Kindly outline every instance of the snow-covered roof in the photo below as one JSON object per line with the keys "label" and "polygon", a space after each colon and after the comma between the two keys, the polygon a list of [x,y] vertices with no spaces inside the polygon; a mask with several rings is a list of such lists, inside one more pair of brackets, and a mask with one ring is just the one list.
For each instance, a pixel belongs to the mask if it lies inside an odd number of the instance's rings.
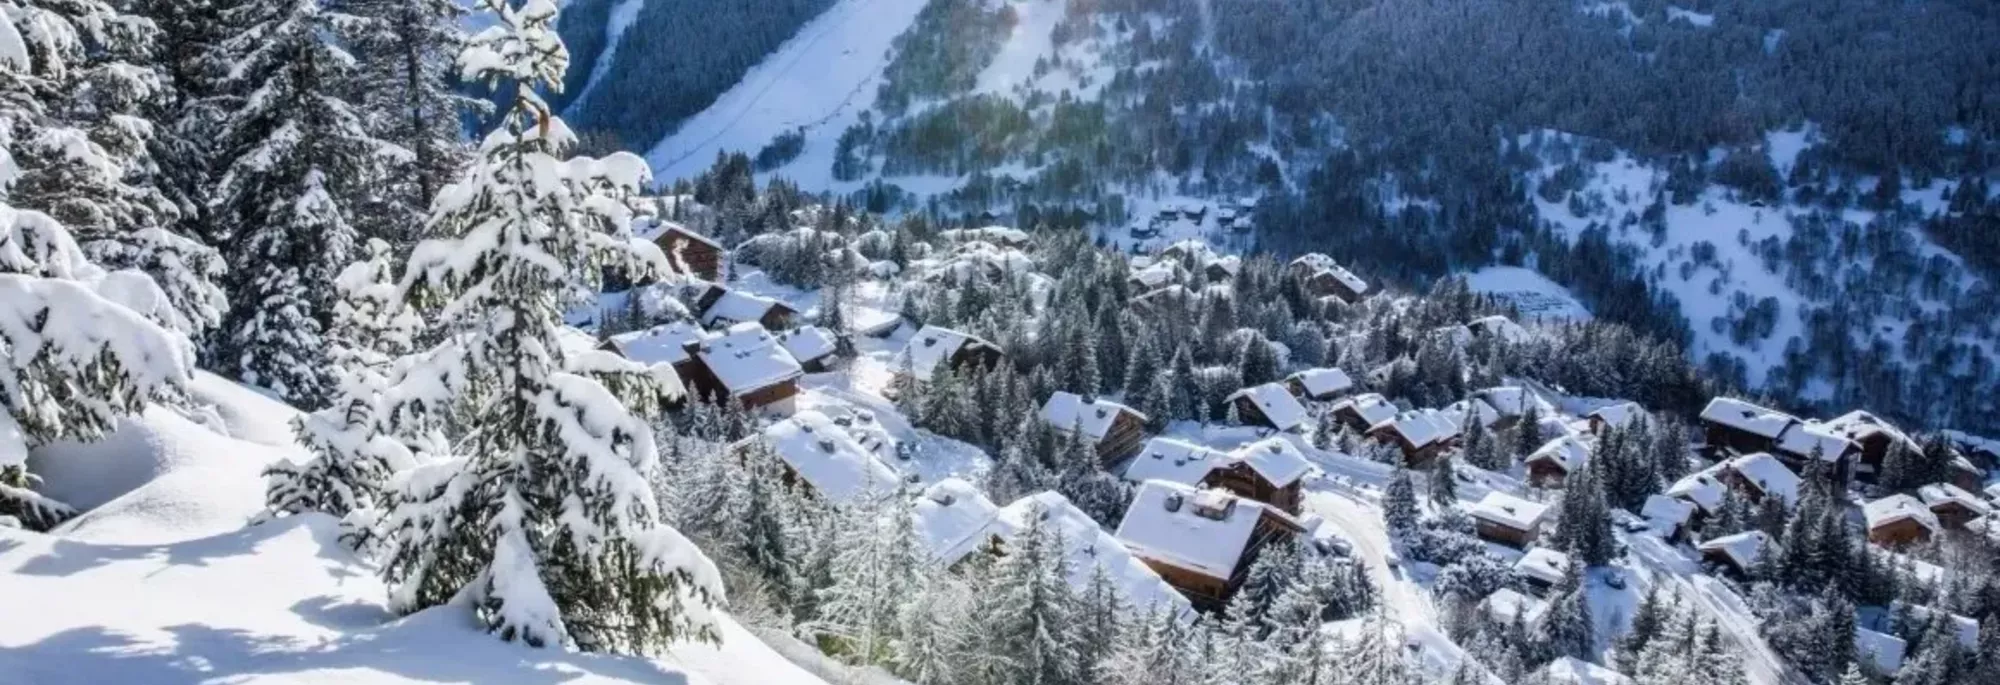
{"label": "snow-covered roof", "polygon": [[905,358],[909,359],[910,366],[917,379],[926,381],[930,380],[936,368],[941,364],[948,362],[958,351],[969,343],[985,345],[991,344],[967,333],[928,324],[911,337],[897,357],[895,368],[900,370]]}
{"label": "snow-covered roof", "polygon": [[950,229],[938,232],[939,239],[955,242],[976,240],[1005,245],[1024,245],[1030,242],[1030,235],[1024,231],[1008,227],[995,225],[978,228]]}
{"label": "snow-covered roof", "polygon": [[1219,269],[1233,278],[1240,270],[1242,261],[1240,256],[1234,255],[1225,255],[1202,263],[1203,269],[1214,268]]}
{"label": "snow-covered roof", "polygon": [[1767,453],[1760,452],[1738,457],[1727,462],[1729,468],[1758,488],[1765,495],[1778,497],[1788,506],[1796,503],[1799,495],[1800,478],[1779,460]]}
{"label": "snow-covered roof", "polygon": [[1912,518],[1929,530],[1936,531],[1941,527],[1935,515],[1925,503],[1907,494],[1898,493],[1868,502],[1862,508],[1867,527],[1871,530],[1893,523]]}
{"label": "snow-covered roof", "polygon": [[1749,569],[1760,561],[1764,550],[1770,546],[1771,541],[1768,535],[1761,531],[1753,530],[1713,539],[1702,543],[1699,548],[1702,552],[1716,551],[1727,557],[1740,568]]}
{"label": "snow-covered roof", "polygon": [[1927,506],[1936,507],[1949,503],[1956,503],[1973,512],[1975,516],[1989,513],[1993,510],[1990,505],[1974,494],[1950,483],[1938,483],[1923,486],[1918,489],[1918,496]]}
{"label": "snow-covered roof", "polygon": [[774,299],[749,293],[739,289],[725,289],[702,314],[702,323],[707,326],[714,326],[719,322],[759,322],[771,309],[785,305]]}
{"label": "snow-covered roof", "polygon": [[1539,415],[1549,415],[1555,413],[1555,409],[1537,395],[1520,386],[1505,386],[1482,389],[1474,392],[1473,396],[1505,417],[1519,417],[1526,413],[1529,407],[1533,407]]}
{"label": "snow-covered roof", "polygon": [[1257,525],[1265,510],[1264,505],[1220,490],[1197,488],[1183,484],[1154,480],[1141,484],[1116,533],[1117,538],[1139,556],[1218,579],[1229,579],[1248,548]]}
{"label": "snow-covered roof", "polygon": [[1886,436],[1893,441],[1904,443],[1907,448],[1913,451],[1921,451],[1921,445],[1894,425],[1864,410],[1855,410],[1825,422],[1824,428],[1849,440],[1856,441],[1878,435]]}
{"label": "snow-covered roof", "polygon": [[1167,437],[1155,437],[1147,441],[1137,456],[1125,468],[1124,479],[1134,482],[1160,480],[1193,486],[1200,483],[1216,465],[1225,458],[1225,453],[1191,442]]}
{"label": "snow-covered roof", "polygon": [[1312,368],[1293,373],[1286,379],[1298,383],[1309,396],[1320,397],[1347,391],[1354,386],[1353,380],[1343,371],[1337,368]]}
{"label": "snow-covered roof", "polygon": [[1307,419],[1307,410],[1284,386],[1274,383],[1267,383],[1261,385],[1240,389],[1227,397],[1226,401],[1233,402],[1242,397],[1249,397],[1269,421],[1279,430],[1290,430],[1304,425]]}
{"label": "snow-covered roof", "polygon": [[711,337],[710,333],[689,321],[680,321],[610,336],[609,341],[620,354],[631,360],[646,363],[661,363],[678,364],[688,360],[687,344],[701,341]]}
{"label": "snow-covered roof", "polygon": [[1907,603],[1896,599],[1885,609],[1878,607],[1864,607],[1857,611],[1862,627],[1883,632],[1897,632],[1898,623],[1906,621],[1905,626],[1912,624],[1919,627],[1927,625],[1941,614],[1950,627],[1960,645],[1969,650],[1977,650],[1980,633],[1980,623],[1975,619],[1924,605]]}
{"label": "snow-covered roof", "polygon": [[1798,420],[1788,414],[1727,397],[1716,397],[1706,406],[1700,416],[1701,420],[1730,427],[1767,438],[1776,439],[1787,427]]}
{"label": "snow-covered roof", "polygon": [[1230,463],[1243,463],[1273,485],[1279,487],[1285,487],[1304,477],[1313,467],[1300,450],[1291,441],[1276,437],[1269,437],[1237,448],[1226,454],[1225,459]]}
{"label": "snow-covered roof", "polygon": [[1854,641],[1857,656],[1871,659],[1876,672],[1887,675],[1892,675],[1899,671],[1904,660],[1907,644],[1903,639],[1891,635],[1857,627]]}
{"label": "snow-covered roof", "polygon": [[1641,510],[1641,515],[1658,531],[1665,533],[1688,523],[1696,507],[1694,503],[1663,495],[1655,494],[1648,496]]}
{"label": "snow-covered roof", "polygon": [[1714,513],[1723,505],[1727,490],[1720,478],[1722,470],[1726,468],[1727,464],[1717,464],[1701,471],[1687,475],[1668,488],[1666,495],[1688,501],[1698,506],[1705,512]]}
{"label": "snow-covered roof", "polygon": [[979,534],[992,522],[1000,508],[972,484],[958,477],[942,479],[926,489],[916,501],[914,509],[915,528],[919,538],[937,561],[947,566],[954,564],[979,547],[985,537]]}
{"label": "snow-covered roof", "polygon": [[1197,263],[1202,263],[1218,258],[1217,253],[1212,246],[1205,241],[1197,239],[1185,239],[1173,243],[1162,249],[1159,254],[1162,257],[1184,258]]}
{"label": "snow-covered roof", "polygon": [[1608,405],[1598,408],[1585,415],[1586,418],[1595,418],[1612,427],[1623,429],[1632,427],[1635,423],[1647,420],[1648,415],[1644,409],[1636,403],[1627,401]]}
{"label": "snow-covered roof", "polygon": [[1477,419],[1482,427],[1491,427],[1500,421],[1503,413],[1480,398],[1475,397],[1454,402],[1440,411],[1450,417],[1455,427],[1460,428],[1469,425],[1468,418]]}
{"label": "snow-covered roof", "polygon": [[1038,515],[1060,535],[1064,543],[1072,586],[1081,589],[1087,586],[1096,566],[1101,565],[1120,590],[1127,604],[1142,612],[1150,612],[1154,607],[1172,606],[1178,614],[1190,611],[1188,600],[1140,559],[1141,552],[1118,537],[1105,532],[1101,526],[1059,493],[1046,491],[1016,501],[1000,509],[986,531],[988,535],[1010,540],[1027,527],[1030,515]]}
{"label": "snow-covered roof", "polygon": [[832,501],[851,501],[860,497],[879,497],[897,490],[901,481],[897,473],[874,456],[846,431],[819,411],[807,409],[765,428],[763,434],[777,456],[816,492]]}
{"label": "snow-covered roof", "polygon": [[1495,315],[1479,318],[1467,323],[1466,327],[1476,333],[1512,343],[1521,343],[1532,339],[1532,334],[1524,327],[1504,316]]}
{"label": "snow-covered roof", "polygon": [[1631,685],[1634,681],[1629,677],[1615,670],[1568,656],[1563,656],[1555,659],[1538,671],[1539,678],[1531,676],[1526,682],[1544,682],[1553,685]]}
{"label": "snow-covered roof", "polygon": [[836,350],[836,341],[830,333],[816,326],[808,325],[779,335],[782,346],[798,361],[807,362],[829,356]]}
{"label": "snow-covered roof", "polygon": [[1590,458],[1591,450],[1583,441],[1574,436],[1564,435],[1549,441],[1528,456],[1525,461],[1530,463],[1544,460],[1552,462],[1567,473],[1576,471]]}
{"label": "snow-covered roof", "polygon": [[1544,547],[1537,547],[1527,551],[1515,564],[1513,568],[1516,574],[1549,584],[1555,584],[1562,581],[1569,570],[1571,560],[1565,553]]}
{"label": "snow-covered roof", "polygon": [[1121,414],[1130,414],[1141,421],[1146,420],[1146,416],[1125,405],[1100,398],[1088,398],[1064,391],[1054,392],[1043,407],[1043,419],[1058,430],[1065,431],[1080,427],[1085,438],[1094,443],[1103,439]]}
{"label": "snow-covered roof", "polygon": [[1819,459],[1826,461],[1836,460],[1855,447],[1851,441],[1830,429],[1827,425],[1809,421],[1794,424],[1782,432],[1778,440],[1777,449],[1801,457],[1811,457],[1817,454]]}
{"label": "snow-covered roof", "polygon": [[1368,291],[1368,284],[1325,254],[1317,253],[1309,253],[1294,259],[1287,267],[1303,270],[1307,278],[1316,278],[1323,273],[1331,276],[1357,295],[1364,294]]}
{"label": "snow-covered roof", "polygon": [[1511,623],[1518,617],[1521,622],[1527,625],[1536,625],[1549,608],[1545,601],[1522,593],[1511,588],[1501,588],[1488,596],[1482,603],[1489,617],[1500,623]]}
{"label": "snow-covered roof", "polygon": [[754,322],[735,323],[725,334],[705,339],[699,347],[699,356],[704,366],[733,394],[738,395],[799,377],[803,373],[800,365],[763,326]]}
{"label": "snow-covered roof", "polygon": [[1390,419],[1377,423],[1369,431],[1389,430],[1398,433],[1413,446],[1419,448],[1456,436],[1460,429],[1457,421],[1449,412],[1426,408],[1399,413]]}
{"label": "snow-covered roof", "polygon": [[1026,274],[1034,269],[1034,260],[1021,250],[975,240],[961,243],[948,255],[933,259],[922,260],[927,279],[946,279],[962,282],[972,277],[997,278],[1009,274]]}
{"label": "snow-covered roof", "polygon": [[1948,429],[1938,432],[1941,436],[1948,440],[1961,451],[1982,453],[1996,457],[2000,457],[2000,440],[1970,434],[1959,430]]}
{"label": "snow-covered roof", "polygon": [[1141,287],[1147,289],[1157,289],[1173,283],[1184,282],[1189,274],[1177,264],[1170,260],[1164,260],[1130,273],[1130,279]]}
{"label": "snow-covered roof", "polygon": [[1518,530],[1535,530],[1546,516],[1549,506],[1529,501],[1498,491],[1491,491],[1467,512],[1473,517]]}
{"label": "snow-covered roof", "polygon": [[1396,406],[1378,393],[1368,393],[1343,399],[1333,404],[1330,410],[1335,411],[1350,409],[1362,417],[1364,422],[1371,427],[1381,422],[1395,417],[1398,412]]}

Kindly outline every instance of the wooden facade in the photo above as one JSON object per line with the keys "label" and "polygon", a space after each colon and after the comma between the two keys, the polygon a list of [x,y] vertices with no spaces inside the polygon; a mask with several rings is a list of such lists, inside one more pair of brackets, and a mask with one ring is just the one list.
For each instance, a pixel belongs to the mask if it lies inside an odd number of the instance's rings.
{"label": "wooden facade", "polygon": [[1705,447],[1713,457],[1722,454],[1749,454],[1759,452],[1776,452],[1776,436],[1768,437],[1718,422],[1704,421]]}
{"label": "wooden facade", "polygon": [[720,244],[681,225],[669,223],[656,237],[654,241],[670,260],[679,259],[693,275],[708,281],[720,281],[722,274],[723,249]]}
{"label": "wooden facade", "polygon": [[1406,467],[1414,469],[1427,468],[1439,456],[1448,450],[1454,440],[1446,439],[1435,440],[1420,446],[1415,444],[1396,427],[1392,421],[1367,432],[1365,436],[1385,444],[1393,445],[1403,453]]}
{"label": "wooden facade", "polygon": [[691,395],[703,401],[714,404],[720,404],[734,399],[746,410],[754,410],[781,403],[799,394],[797,379],[792,378],[734,395],[705,364],[701,363],[698,356],[694,356],[685,369],[680,365],[675,365]]}
{"label": "wooden facade", "polygon": [[1294,515],[1300,512],[1302,497],[1302,479],[1281,487],[1272,483],[1246,463],[1239,461],[1227,466],[1211,470],[1202,481],[1202,485],[1223,489],[1242,497],[1267,504]]}
{"label": "wooden facade", "polygon": [[1883,546],[1898,546],[1929,541],[1931,530],[1914,517],[1905,517],[1869,528],[1867,536],[1870,543]]}
{"label": "wooden facade", "polygon": [[1303,286],[1306,293],[1314,297],[1334,296],[1349,304],[1357,302],[1361,299],[1361,293],[1356,292],[1334,274],[1328,271],[1322,271],[1305,277],[1303,281]]}
{"label": "wooden facade", "polygon": [[1146,439],[1144,420],[1134,412],[1120,412],[1102,438],[1096,443],[1095,448],[1101,464],[1108,467],[1130,458],[1137,454],[1142,448]]}
{"label": "wooden facade", "polygon": [[1560,486],[1566,479],[1569,473],[1559,460],[1548,456],[1542,456],[1526,462],[1525,466],[1529,482],[1535,486],[1547,488]]}
{"label": "wooden facade", "polygon": [[[792,323],[798,312],[785,303],[773,300],[771,304],[755,321],[769,331],[779,331],[791,328]],[[728,293],[729,289],[719,285],[711,285],[700,295],[695,304],[695,309],[702,313],[704,319],[708,319],[709,310]],[[745,322],[725,318],[709,324],[713,327],[733,323]]]}
{"label": "wooden facade", "polygon": [[1142,554],[1138,555],[1140,560],[1187,598],[1196,609],[1209,612],[1221,611],[1246,579],[1248,572],[1265,547],[1303,532],[1297,523],[1266,511],[1261,515],[1256,528],[1229,578],[1220,578]]}
{"label": "wooden facade", "polygon": [[1523,529],[1484,518],[1474,516],[1476,534],[1483,539],[1525,549],[1533,544],[1538,536],[1538,529]]}
{"label": "wooden facade", "polygon": [[1947,529],[1963,529],[1967,523],[1981,516],[1981,512],[1972,509],[1961,502],[1954,500],[1943,500],[1928,504],[1929,509],[1937,518],[1941,526]]}

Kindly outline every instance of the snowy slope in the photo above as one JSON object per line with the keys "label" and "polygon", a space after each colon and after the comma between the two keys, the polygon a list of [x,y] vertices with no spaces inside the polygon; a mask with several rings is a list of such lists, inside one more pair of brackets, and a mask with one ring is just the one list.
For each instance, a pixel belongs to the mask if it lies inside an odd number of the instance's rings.
{"label": "snowy slope", "polygon": [[778,134],[801,127],[807,128],[805,151],[782,172],[808,190],[826,189],[830,184],[835,140],[872,104],[893,40],[908,28],[927,0],[843,0],[810,22],[702,112],[685,121],[677,132],[655,145],[646,157],[661,184],[695,175],[712,164],[719,151],[756,152]]}
{"label": "snowy slope", "polygon": [[337,522],[317,515],[245,527],[264,502],[261,470],[274,459],[301,454],[289,435],[293,409],[241,386],[204,373],[189,388],[203,408],[189,416],[154,406],[101,443],[41,447],[30,456],[50,492],[90,510],[50,535],[0,528],[0,597],[6,597],[9,620],[0,621],[0,683],[290,683],[541,682],[751,685],[824,683],[790,663],[728,617],[720,616],[723,646],[681,645],[659,660],[571,654],[504,643],[474,626],[467,607],[441,607],[397,620],[386,606],[387,592],[374,568],[337,543]]}
{"label": "snowy slope", "polygon": [[1582,320],[1591,318],[1591,314],[1567,289],[1534,270],[1519,267],[1489,266],[1467,274],[1467,283],[1471,290],[1509,301],[1527,318],[1567,319]]}

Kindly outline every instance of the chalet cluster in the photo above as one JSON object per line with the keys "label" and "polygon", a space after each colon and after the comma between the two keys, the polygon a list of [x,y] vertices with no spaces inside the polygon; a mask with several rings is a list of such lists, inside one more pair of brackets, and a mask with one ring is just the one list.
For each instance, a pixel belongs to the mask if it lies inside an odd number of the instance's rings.
{"label": "chalet cluster", "polygon": [[1169,232],[1180,225],[1205,234],[1226,232],[1240,234],[1250,233],[1254,228],[1253,216],[1258,202],[1254,196],[1236,200],[1226,200],[1213,205],[1199,201],[1171,201],[1163,203],[1152,213],[1134,223],[1129,230],[1129,237],[1140,240],[1154,238]]}

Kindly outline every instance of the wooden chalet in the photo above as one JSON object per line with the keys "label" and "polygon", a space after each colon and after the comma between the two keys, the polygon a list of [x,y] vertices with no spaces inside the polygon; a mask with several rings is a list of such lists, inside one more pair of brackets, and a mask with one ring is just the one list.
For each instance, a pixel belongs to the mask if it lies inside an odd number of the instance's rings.
{"label": "wooden chalet", "polygon": [[1475,402],[1492,411],[1492,416],[1486,423],[1486,427],[1493,431],[1506,430],[1516,425],[1533,409],[1539,417],[1547,418],[1557,415],[1555,409],[1525,387],[1515,386],[1484,388],[1473,392],[1466,402],[1470,404]]}
{"label": "wooden chalet", "polygon": [[1865,482],[1875,482],[1882,464],[1891,447],[1897,445],[1913,454],[1922,452],[1923,447],[1912,438],[1892,424],[1866,411],[1856,410],[1827,421],[1824,428],[1856,445],[1855,478]]}
{"label": "wooden chalet", "polygon": [[1338,422],[1354,433],[1364,433],[1379,423],[1394,418],[1399,412],[1397,407],[1380,394],[1368,393],[1342,399],[1331,406],[1329,410]]}
{"label": "wooden chalet", "polygon": [[1318,401],[1331,401],[1345,395],[1355,387],[1354,382],[1345,372],[1337,368],[1314,368],[1295,372],[1284,380],[1286,387],[1296,396],[1302,399]]}
{"label": "wooden chalet", "polygon": [[1411,468],[1424,468],[1451,447],[1460,433],[1457,421],[1442,411],[1431,409],[1421,409],[1401,413],[1370,428],[1364,435],[1378,442],[1396,447],[1403,453],[1405,465]]}
{"label": "wooden chalet", "polygon": [[1294,431],[1304,426],[1309,416],[1305,408],[1285,386],[1275,383],[1266,384],[1241,389],[1226,397],[1225,401],[1233,405],[1241,422],[1246,425],[1264,425],[1279,431]]}
{"label": "wooden chalet", "polygon": [[1941,529],[1941,524],[1930,508],[1921,500],[1906,494],[1895,494],[1863,504],[1863,512],[1869,541],[1874,544],[1889,547],[1926,542]]}
{"label": "wooden chalet", "polygon": [[1576,436],[1564,435],[1548,441],[1524,460],[1529,481],[1539,487],[1560,487],[1569,475],[1581,468],[1591,455],[1591,448]]}
{"label": "wooden chalet", "polygon": [[1544,593],[1564,580],[1571,568],[1571,560],[1567,554],[1556,550],[1544,547],[1535,547],[1527,551],[1513,566],[1514,575],[1526,586],[1537,593]]}
{"label": "wooden chalet", "polygon": [[1655,494],[1647,497],[1640,514],[1663,539],[1676,542],[1685,540],[1691,529],[1698,521],[1697,516],[1701,508],[1691,502],[1670,496]]}
{"label": "wooden chalet", "polygon": [[833,335],[817,326],[805,326],[779,334],[780,343],[794,358],[805,372],[818,373],[829,370],[838,345]]}
{"label": "wooden chalet", "polygon": [[699,343],[715,335],[688,321],[679,321],[614,335],[602,342],[599,348],[641,363],[669,363],[683,379],[690,378],[699,363],[694,354]]}
{"label": "wooden chalet", "polygon": [[1240,496],[1266,504],[1292,514],[1300,513],[1303,482],[1312,469],[1311,464],[1291,442],[1278,437],[1271,437],[1224,452],[1178,439],[1157,437],[1147,441],[1138,454],[1126,464],[1123,475],[1126,480],[1136,483],[1158,480],[1184,485],[1223,489]]}
{"label": "wooden chalet", "polygon": [[1727,461],[1719,474],[1721,481],[1738,494],[1754,503],[1760,503],[1770,498],[1775,498],[1788,508],[1798,501],[1801,483],[1800,477],[1781,461],[1768,453],[1761,452],[1742,456]]}
{"label": "wooden chalet", "polygon": [[696,300],[695,307],[703,324],[712,328],[724,327],[740,323],[756,323],[768,330],[782,330],[790,327],[798,312],[781,301],[718,285],[709,285]]}
{"label": "wooden chalet", "polygon": [[1238,590],[1259,553],[1268,545],[1305,532],[1299,521],[1273,507],[1217,489],[1204,489],[1154,479],[1141,484],[1117,530],[1116,538],[1138,558],[1190,600],[1199,610],[1220,610]]}
{"label": "wooden chalet", "polygon": [[1549,510],[1547,505],[1528,501],[1494,490],[1470,509],[1469,513],[1475,524],[1476,533],[1483,539],[1524,549],[1533,544],[1538,537]]}
{"label": "wooden chalet", "polygon": [[1210,282],[1220,283],[1232,281],[1241,268],[1241,258],[1235,255],[1226,255],[1209,260],[1202,264],[1202,269],[1204,274]]}
{"label": "wooden chalet", "polygon": [[1732,398],[1720,397],[1712,399],[1699,416],[1705,432],[1704,448],[1714,455],[1743,454],[1776,450],[1778,437],[1788,428],[1799,421],[1791,415]]}
{"label": "wooden chalet", "polygon": [[735,401],[748,410],[767,408],[780,413],[788,413],[799,390],[797,382],[804,371],[769,331],[754,323],[741,323],[731,327],[726,333],[704,339],[692,349],[696,362],[684,378],[693,394],[709,402]]}
{"label": "wooden chalet", "polygon": [[1918,496],[1930,510],[1944,530],[1964,529],[1970,521],[1992,513],[1993,507],[1973,493],[1951,483],[1938,483],[1918,488]]}
{"label": "wooden chalet", "polygon": [[[1062,547],[1049,552],[1066,558],[1069,571],[1067,581],[1079,592],[1101,571],[1114,584],[1128,606],[1147,613],[1164,610],[1182,618],[1193,619],[1193,607],[1177,586],[1157,572],[1154,565],[1059,493],[1050,490],[1026,496],[1003,507],[991,508],[991,515],[975,525],[966,520],[981,514],[983,496],[969,484],[940,493],[936,486],[924,496],[936,504],[938,494],[953,504],[942,507],[928,507],[921,499],[918,503],[918,538],[935,551],[940,562],[948,568],[957,567],[976,554],[1004,557],[1020,535],[1036,524],[1062,542]],[[970,500],[975,506],[951,510]]]}
{"label": "wooden chalet", "polygon": [[1311,297],[1336,297],[1349,304],[1357,302],[1370,291],[1368,284],[1324,254],[1312,253],[1297,258],[1287,265],[1287,274],[1299,279],[1304,291]]}
{"label": "wooden chalet", "polygon": [[1601,435],[1613,428],[1625,430],[1650,420],[1643,407],[1633,402],[1620,402],[1595,409],[1584,416],[1589,432],[1594,435]]}
{"label": "wooden chalet", "polygon": [[722,263],[725,250],[721,244],[676,222],[661,221],[652,240],[662,251],[670,262],[685,269],[687,273],[707,281],[719,281],[722,277]]}
{"label": "wooden chalet", "polygon": [[1797,473],[1806,473],[1808,464],[1816,461],[1830,467],[1834,476],[1843,479],[1851,475],[1859,447],[1851,441],[1829,429],[1827,425],[1814,421],[1804,421],[1791,424],[1778,437],[1773,454]]}
{"label": "wooden chalet", "polygon": [[884,498],[897,492],[905,480],[860,443],[849,431],[818,411],[806,409],[764,428],[761,436],[783,468],[785,483],[801,487],[807,494],[836,502],[851,502]]}
{"label": "wooden chalet", "polygon": [[1748,577],[1762,561],[1764,552],[1772,546],[1772,539],[1761,531],[1754,530],[1705,541],[1697,547],[1704,562],[1728,571],[1740,577]]}
{"label": "wooden chalet", "polygon": [[892,368],[897,373],[912,372],[917,382],[928,382],[939,368],[955,371],[967,368],[990,368],[998,364],[1005,356],[997,345],[963,332],[932,325],[927,325],[915,333],[897,355]]}
{"label": "wooden chalet", "polygon": [[1138,453],[1145,439],[1145,427],[1148,417],[1126,405],[1099,398],[1081,396],[1071,393],[1059,391],[1052,394],[1043,407],[1042,417],[1049,425],[1064,433],[1075,431],[1080,434],[1084,442],[1093,446],[1102,465],[1108,466],[1122,461]]}

